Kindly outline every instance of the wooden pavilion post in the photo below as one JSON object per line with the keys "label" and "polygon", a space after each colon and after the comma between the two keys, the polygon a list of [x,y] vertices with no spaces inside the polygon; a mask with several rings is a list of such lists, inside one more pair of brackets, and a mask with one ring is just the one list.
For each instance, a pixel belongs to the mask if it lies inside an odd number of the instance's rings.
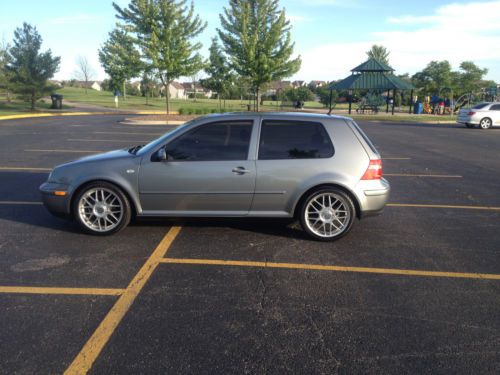
{"label": "wooden pavilion post", "polygon": [[386,113],[389,113],[389,101],[390,89],[387,90],[386,105]]}
{"label": "wooden pavilion post", "polygon": [[394,115],[395,111],[395,101],[396,93],[396,89],[393,89],[392,107],[392,115]]}
{"label": "wooden pavilion post", "polygon": [[330,89],[329,106],[329,110],[328,114],[330,115],[332,113],[332,109],[333,93],[333,89]]}
{"label": "wooden pavilion post", "polygon": [[410,99],[409,114],[412,114],[412,108],[414,103],[413,102],[413,95],[414,91],[412,88],[410,95]]}
{"label": "wooden pavilion post", "polygon": [[352,104],[352,94],[353,94],[352,90],[348,90],[349,106],[349,115],[351,114]]}

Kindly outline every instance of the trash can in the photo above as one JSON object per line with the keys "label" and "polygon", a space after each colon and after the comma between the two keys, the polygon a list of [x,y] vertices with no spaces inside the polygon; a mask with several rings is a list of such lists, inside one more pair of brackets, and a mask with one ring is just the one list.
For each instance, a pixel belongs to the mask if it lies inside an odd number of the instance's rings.
{"label": "trash can", "polygon": [[57,94],[52,94],[51,97],[52,102],[51,109],[57,109],[61,110],[62,108],[62,103],[63,95]]}
{"label": "trash can", "polygon": [[420,102],[416,102],[414,105],[414,109],[413,113],[416,114],[422,114],[423,112],[423,104]]}

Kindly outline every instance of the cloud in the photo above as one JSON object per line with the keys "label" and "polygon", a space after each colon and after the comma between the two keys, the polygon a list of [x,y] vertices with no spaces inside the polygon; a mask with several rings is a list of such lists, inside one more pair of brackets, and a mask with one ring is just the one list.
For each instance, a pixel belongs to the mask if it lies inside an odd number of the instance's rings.
{"label": "cloud", "polygon": [[390,64],[400,73],[421,71],[431,60],[449,60],[455,69],[462,61],[471,60],[481,66],[489,69],[488,78],[500,81],[500,23],[497,18],[500,13],[500,0],[490,2],[475,2],[463,4],[452,4],[441,6],[428,16],[420,17],[409,15],[388,18],[388,23],[400,25],[399,30],[393,31],[378,30],[369,34],[365,41],[353,43],[337,43],[319,46],[302,52],[302,69],[296,76],[305,79],[340,79],[348,75],[351,69],[366,59],[366,51],[374,44],[381,44],[390,50]]}

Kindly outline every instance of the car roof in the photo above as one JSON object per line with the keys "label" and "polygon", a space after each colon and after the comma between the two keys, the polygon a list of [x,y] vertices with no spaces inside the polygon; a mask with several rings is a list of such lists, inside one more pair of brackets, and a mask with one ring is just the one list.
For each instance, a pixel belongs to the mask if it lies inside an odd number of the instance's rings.
{"label": "car roof", "polygon": [[205,117],[215,117],[219,118],[239,116],[254,116],[277,117],[282,117],[302,119],[315,119],[319,120],[334,119],[351,120],[351,118],[345,116],[314,113],[302,112],[255,112],[247,111],[245,112],[231,112],[220,114],[211,114]]}

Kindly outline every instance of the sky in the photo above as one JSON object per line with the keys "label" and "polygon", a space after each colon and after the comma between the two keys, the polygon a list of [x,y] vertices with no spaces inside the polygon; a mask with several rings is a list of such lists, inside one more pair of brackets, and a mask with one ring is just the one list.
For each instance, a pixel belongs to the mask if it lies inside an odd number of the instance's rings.
{"label": "sky", "polygon": [[[351,69],[366,60],[366,52],[374,44],[383,44],[390,52],[390,64],[398,74],[408,73],[412,74],[423,69],[432,60],[449,60],[454,69],[458,69],[460,62],[470,60],[489,71],[486,77],[500,83],[500,1],[439,1],[421,0],[417,1],[369,0],[280,0],[292,25],[292,37],[295,42],[295,53],[303,58],[301,70],[291,78],[305,81],[342,79],[349,74]],[[86,56],[95,70],[95,79],[101,80],[106,76],[99,63],[97,51],[117,22],[111,0],[0,0],[0,41],[12,42],[14,29],[26,22],[36,25],[43,39],[42,50],[51,49],[54,54],[62,58],[60,71],[56,74],[55,79],[70,79],[75,77],[77,56]],[[207,58],[209,44],[219,25],[219,15],[229,0],[194,0],[196,11],[209,25],[199,39],[203,44],[202,54]],[[119,5],[126,6],[129,0],[115,0]]]}

